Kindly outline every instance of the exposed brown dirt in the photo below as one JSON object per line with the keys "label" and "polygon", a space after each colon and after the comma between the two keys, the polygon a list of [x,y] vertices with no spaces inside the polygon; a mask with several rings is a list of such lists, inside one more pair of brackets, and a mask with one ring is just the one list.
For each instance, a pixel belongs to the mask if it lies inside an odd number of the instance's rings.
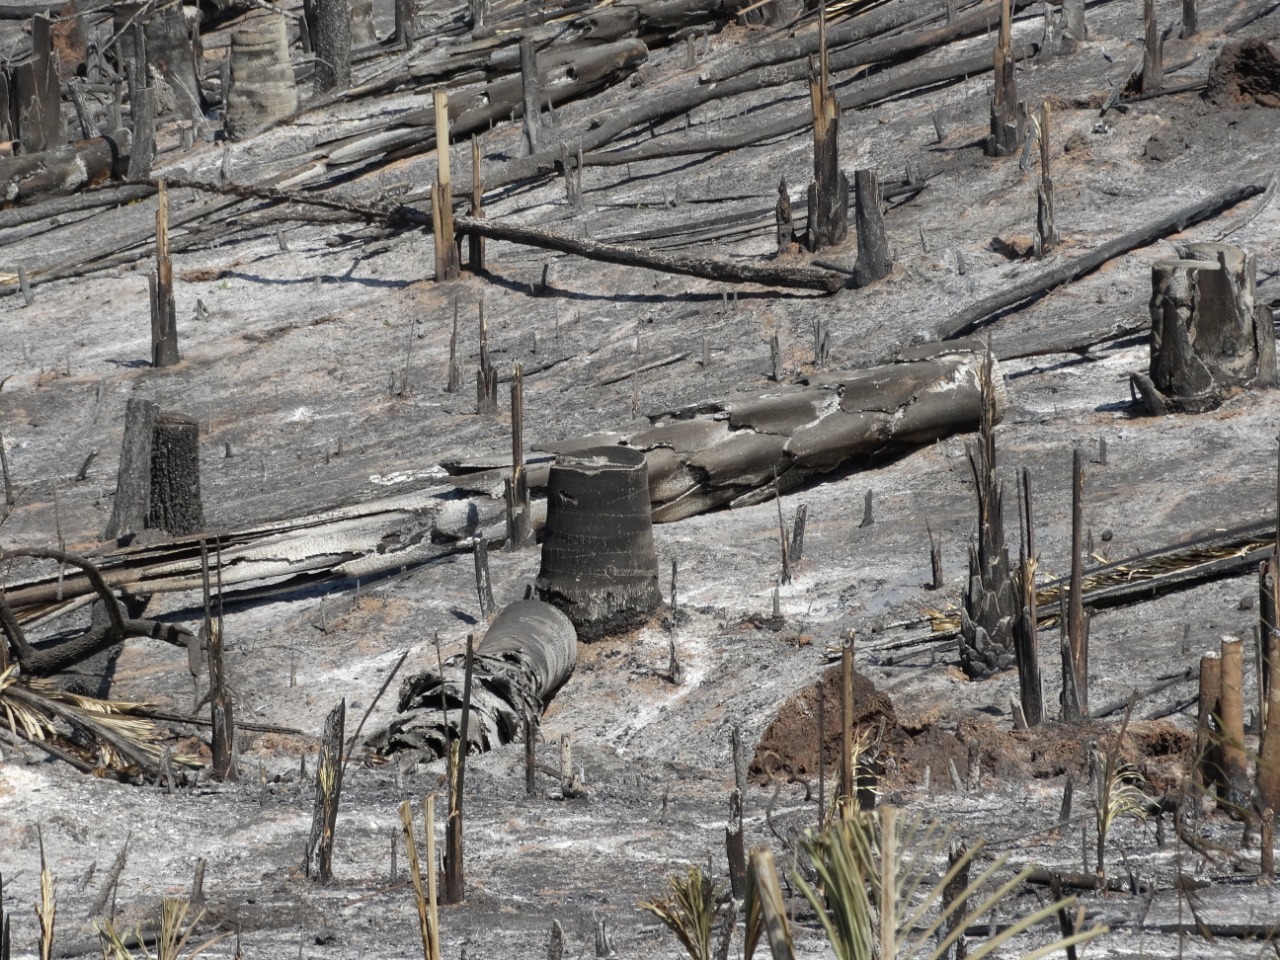
{"label": "exposed brown dirt", "polygon": [[1204,98],[1218,107],[1258,104],[1265,107],[1280,108],[1280,60],[1270,45],[1259,39],[1225,45],[1211,69]]}

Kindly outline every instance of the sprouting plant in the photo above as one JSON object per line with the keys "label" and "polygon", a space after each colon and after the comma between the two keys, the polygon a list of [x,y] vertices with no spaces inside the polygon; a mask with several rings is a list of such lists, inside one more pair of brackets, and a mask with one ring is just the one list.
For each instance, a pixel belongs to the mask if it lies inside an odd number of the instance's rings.
{"label": "sprouting plant", "polygon": [[1127,730],[1135,700],[1131,698],[1118,733],[1104,754],[1103,769],[1098,781],[1098,795],[1096,803],[1096,825],[1097,829],[1096,870],[1100,889],[1104,888],[1106,875],[1105,852],[1108,834],[1117,820],[1126,814],[1145,821],[1148,799],[1140,787],[1146,782],[1135,765],[1120,760],[1120,748]]}
{"label": "sprouting plant", "polygon": [[713,881],[696,865],[688,868],[686,875],[674,875],[669,878],[670,897],[649,902],[640,902],[639,907],[653,914],[675,934],[692,960],[712,960],[711,934],[718,898]]}
{"label": "sprouting plant", "polygon": [[191,938],[204,914],[202,909],[187,923],[190,904],[187,900],[179,898],[164,898],[162,902],[160,926],[154,957],[147,949],[140,936],[134,938],[139,942],[140,954],[134,953],[126,938],[111,920],[102,921],[98,928],[104,960],[192,960],[226,938],[227,934],[218,935],[188,950]]}
{"label": "sprouting plant", "polygon": [[[1008,857],[1000,855],[959,891],[947,889],[966,872],[981,848],[980,842],[960,851],[938,880],[936,865],[949,848],[953,830],[886,806],[840,819],[821,832],[810,832],[800,846],[818,880],[811,885],[797,869],[791,880],[816,912],[838,960],[907,960],[914,957],[941,960],[965,930],[1001,904],[1025,879],[1031,868],[1021,871],[988,892],[988,884],[1003,867]],[[1013,938],[1075,904],[1073,898],[1065,898],[1014,921],[984,943],[970,946],[969,958],[977,960],[1005,947]],[[1106,928],[1098,926],[1066,936],[1027,955],[1026,960],[1033,960],[1101,936]],[[773,916],[778,923],[778,910],[768,911],[766,899],[753,904],[750,887],[748,901],[748,946],[753,945],[752,916]],[[753,852],[753,881],[757,863]]]}

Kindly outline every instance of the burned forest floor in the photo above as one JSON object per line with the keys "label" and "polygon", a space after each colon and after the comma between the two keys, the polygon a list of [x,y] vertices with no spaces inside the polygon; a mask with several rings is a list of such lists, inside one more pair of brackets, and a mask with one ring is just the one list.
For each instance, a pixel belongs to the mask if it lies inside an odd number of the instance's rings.
{"label": "burned forest floor", "polygon": [[[16,275],[0,301],[0,422],[16,504],[0,526],[0,546],[105,551],[127,400],[140,397],[199,422],[201,492],[208,531],[237,530],[411,491],[453,488],[446,463],[510,459],[509,373],[522,364],[526,455],[565,438],[636,428],[662,412],[769,393],[815,373],[815,331],[828,337],[827,371],[867,367],[927,339],[966,309],[1230,186],[1273,183],[1280,151],[1280,75],[1204,85],[1227,44],[1280,36],[1274,5],[1202,0],[1197,35],[1179,39],[1180,3],[1157,0],[1169,94],[1104,105],[1142,60],[1143,8],[1137,0],[1087,3],[1088,36],[1072,51],[1018,62],[1018,94],[1032,113],[1049,100],[1059,243],[1041,260],[1023,254],[1036,230],[1037,151],[987,158],[991,71],[888,93],[841,116],[840,165],[925,185],[885,206],[892,274],[833,294],[698,279],[489,240],[484,273],[436,283],[431,231],[180,186],[169,189],[181,363],[152,368],[148,302],[155,197],[0,228],[0,273]],[[819,820],[817,685],[825,685],[826,777],[837,748],[839,644],[853,634],[861,716],[882,769],[879,800],[944,822],[1008,866],[1094,872],[1094,769],[1119,732],[1123,708],[1081,724],[1059,723],[1059,628],[1040,632],[1047,723],[1015,731],[1016,671],[966,680],[951,627],[958,619],[978,513],[964,433],[843,466],[781,496],[783,519],[807,506],[804,552],[789,583],[780,584],[779,506],[773,500],[654,526],[664,597],[677,564],[678,616],[665,607],[638,629],[588,644],[540,724],[536,791],[528,796],[519,743],[470,758],[466,786],[466,902],[441,908],[442,955],[504,960],[543,955],[555,920],[569,957],[594,956],[603,925],[619,958],[681,956],[678,941],[636,903],[665,893],[666,878],[698,863],[723,882],[734,729],[745,744],[747,846],[769,846],[787,873],[799,835]],[[397,806],[445,790],[444,766],[356,748],[345,775],[329,886],[302,875],[324,715],[345,697],[349,731],[372,704],[362,741],[393,719],[398,682],[484,634],[470,552],[443,550],[430,560],[362,578],[238,584],[224,594],[226,668],[237,719],[275,731],[240,731],[237,782],[213,782],[204,768],[169,782],[124,782],[85,774],[0,734],[0,871],[15,956],[35,955],[41,850],[56,880],[58,956],[98,955],[91,918],[110,913],[122,929],[154,923],[162,896],[186,896],[203,861],[203,936],[231,933],[208,957],[411,957],[421,949]],[[1025,468],[1034,494],[1039,575],[1047,582],[1070,569],[1072,451],[1084,451],[1088,565],[1118,560],[1210,532],[1275,518],[1280,391],[1240,391],[1211,413],[1147,417],[1131,395],[1129,374],[1147,370],[1152,264],[1188,241],[1225,239],[1255,253],[1260,302],[1280,301],[1280,203],[1262,191],[1027,300],[990,312],[971,330],[998,355],[1008,401],[995,437],[1009,532],[1018,530],[1014,479]],[[1191,791],[1199,657],[1258,628],[1258,579],[1254,568],[1095,612],[1091,625],[1088,702],[1106,708],[1167,678],[1182,678],[1138,701],[1118,753],[1139,772],[1154,815],[1119,819],[1106,851],[1122,890],[1078,893],[1086,921],[1111,930],[1081,952],[1090,957],[1260,957],[1270,951],[1280,892],[1260,879],[1257,833]],[[857,236],[817,253],[778,250],[774,213],[781,178],[798,204],[813,173],[808,80],[804,79],[716,98],[621,133],[608,149],[678,144],[798,118],[796,131],[740,147],[609,162],[588,150],[576,203],[559,175],[526,175],[484,193],[485,217],[581,237],[738,262],[854,266]],[[430,105],[430,91],[411,82],[367,96],[327,97],[253,137],[181,147],[176,127],[160,123],[153,177],[293,190],[308,197],[426,209],[437,160],[431,148],[337,163],[335,146]],[[571,143],[638,104],[719,82],[751,51],[813,25],[812,13],[791,27],[732,21],[681,43],[649,41],[646,60],[621,82],[545,114],[545,141]],[[147,639],[129,639],[101,684],[111,697],[195,713],[187,652]],[[983,32],[903,57],[835,72],[839,96],[989,52],[994,33]],[[498,605],[523,597],[540,569],[538,548],[490,552]],[[521,122],[501,119],[478,137],[483,179],[497,180],[523,156]],[[152,594],[145,615],[198,630],[203,597],[191,590]],[[479,310],[501,381],[497,414],[476,414]],[[820,925],[796,897],[796,955],[830,956]],[[354,84],[369,87],[413,59],[401,50],[356,63]],[[171,746],[208,758],[208,728],[161,720]],[[1049,902],[1048,889],[1022,885],[999,909],[997,924]],[[562,797],[558,744],[568,734],[585,792]],[[1042,42],[1043,3],[1014,15],[1014,43]],[[423,0],[422,28],[460,24],[464,9]],[[1059,934],[1051,920],[996,954],[1019,957]],[[445,390],[455,321],[462,387]],[[205,39],[210,74],[225,51],[226,27]],[[944,583],[931,589],[930,537],[940,545]],[[470,148],[453,146],[455,177],[470,174]],[[29,304],[15,286],[18,264],[34,278]],[[53,567],[6,567],[6,585]],[[407,650],[403,671],[374,705],[381,683]],[[421,58],[469,38],[455,29]],[[1258,702],[1250,655],[1243,702]],[[391,29],[391,5],[374,7],[381,33]],[[79,611],[32,636],[74,628]],[[671,644],[683,668],[669,679]]]}

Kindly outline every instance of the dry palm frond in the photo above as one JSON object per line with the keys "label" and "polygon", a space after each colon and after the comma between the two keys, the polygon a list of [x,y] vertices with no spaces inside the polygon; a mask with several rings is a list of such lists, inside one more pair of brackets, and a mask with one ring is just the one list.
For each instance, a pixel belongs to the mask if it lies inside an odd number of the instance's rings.
{"label": "dry palm frond", "polygon": [[202,910],[187,923],[190,902],[180,898],[163,898],[160,923],[155,956],[147,949],[140,933],[135,933],[134,938],[141,952],[134,953],[126,938],[110,919],[97,924],[103,960],[193,960],[226,938],[231,934],[217,935],[188,951],[188,945],[197,926],[206,913]]}
{"label": "dry palm frond", "polygon": [[[88,697],[60,690],[43,680],[26,678],[18,674],[16,665],[12,664],[0,673],[0,716],[13,734],[36,744],[47,743],[66,753],[79,756],[85,753],[83,746],[64,733],[59,721],[89,738],[98,749],[90,761],[96,768],[116,773],[128,772],[134,768],[150,771],[159,769],[163,757],[157,729],[149,720],[133,715],[133,711],[143,708],[145,704]],[[199,766],[199,759],[185,754],[173,754],[171,760],[190,766]]]}
{"label": "dry palm frond", "polygon": [[[819,893],[797,872],[793,880],[819,916],[838,960],[901,960],[918,957],[940,960],[964,931],[992,910],[1021,884],[1030,870],[1023,870],[984,896],[983,888],[1005,864],[1005,857],[998,857],[961,891],[946,901],[947,886],[968,866],[982,846],[976,843],[957,858],[941,878],[930,883],[937,862],[949,845],[952,831],[886,806],[832,824],[819,834],[810,833],[802,846],[823,886]],[[1049,905],[1014,922],[987,941],[971,948],[968,957],[977,960],[1005,947],[1011,939],[1075,903],[1070,898]],[[1099,936],[1106,928],[1096,927],[1065,938],[1032,955],[1037,957]],[[944,927],[952,932],[939,938]]]}
{"label": "dry palm frond", "polygon": [[785,904],[778,881],[773,854],[766,848],[757,848],[750,851],[745,894],[746,917],[744,947],[744,960],[751,960],[762,933],[767,936],[773,960],[794,960],[794,949]]}
{"label": "dry palm frond", "polygon": [[40,887],[40,900],[34,909],[39,923],[39,946],[40,960],[51,960],[56,917],[56,903],[53,888],[52,874],[45,859],[42,836],[40,834],[40,854],[41,864]]}
{"label": "dry palm frond", "polygon": [[676,935],[692,960],[712,960],[711,938],[713,921],[718,900],[713,882],[696,865],[690,867],[685,875],[673,875],[668,879],[671,897],[638,904],[641,908],[653,914]]}

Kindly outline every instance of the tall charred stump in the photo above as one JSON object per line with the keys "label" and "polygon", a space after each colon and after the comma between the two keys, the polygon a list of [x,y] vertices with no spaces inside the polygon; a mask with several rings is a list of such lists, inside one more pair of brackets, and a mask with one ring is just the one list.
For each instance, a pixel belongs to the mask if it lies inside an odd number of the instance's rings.
{"label": "tall charred stump", "polygon": [[140,533],[145,527],[149,511],[151,478],[151,450],[155,422],[159,412],[155,404],[143,398],[130,398],[126,406],[126,415],[116,490],[111,515],[104,534],[104,539],[115,539]]}
{"label": "tall charred stump", "polygon": [[1001,23],[994,54],[994,88],[991,108],[990,133],[986,143],[986,155],[994,157],[1010,156],[1020,150],[1025,122],[1024,109],[1017,99],[1015,76],[1016,59],[1013,52],[1011,38],[1011,0],[1004,0],[1001,11]]}
{"label": "tall charred stump", "polygon": [[350,0],[305,0],[305,13],[308,30],[314,50],[315,60],[314,85],[319,92],[351,86],[352,12]]}
{"label": "tall charred stump", "polygon": [[198,437],[200,428],[195,420],[178,414],[163,413],[156,419],[151,450],[150,503],[147,526],[178,536],[200,531],[204,525],[200,486]]}
{"label": "tall charred stump", "polygon": [[888,275],[893,269],[885,231],[878,178],[873,170],[855,170],[855,220],[857,231],[858,254],[854,269],[854,284],[859,287],[867,285]]}
{"label": "tall charred stump", "polygon": [[561,455],[550,470],[546,529],[541,566],[536,585],[540,598],[564,611],[584,640],[592,640],[636,625],[661,603],[658,564],[653,538],[646,459],[642,452],[625,447],[594,447],[569,455]]}
{"label": "tall charred stump", "polygon": [[157,6],[147,20],[144,30],[149,63],[169,85],[172,90],[179,113],[192,120],[198,119],[204,106],[197,68],[196,44],[199,31],[193,30],[180,1]]}
{"label": "tall charred stump", "polygon": [[227,136],[232,139],[241,139],[297,111],[298,100],[293,71],[289,61],[288,40],[284,19],[281,15],[267,11],[255,11],[248,14],[231,36],[230,59],[230,90],[226,91],[225,110]]}
{"label": "tall charred stump", "polygon": [[811,66],[810,87],[814,142],[814,163],[815,179],[808,189],[808,246],[811,252],[834,245],[843,240],[847,234],[849,183],[839,166],[838,134],[840,110],[837,98],[830,87],[825,26],[825,3],[819,8],[819,54],[816,70]]}
{"label": "tall charred stump", "polygon": [[157,184],[156,243],[156,270],[150,279],[152,365],[156,367],[167,367],[176,365],[180,360],[173,284],[172,263],[169,250],[168,229],[168,194],[164,180],[159,180]]}
{"label": "tall charred stump", "polygon": [[31,22],[32,55],[9,69],[8,91],[9,109],[14,122],[13,137],[18,140],[23,153],[33,153],[55,149],[63,143],[63,129],[60,108],[60,89],[57,59],[53,54],[52,24],[49,18],[36,15]]}
{"label": "tall charred stump", "polygon": [[1244,388],[1267,388],[1276,386],[1276,356],[1271,307],[1256,300],[1256,267],[1253,254],[1232,245],[1220,243],[1192,243],[1179,249],[1183,259],[1153,263],[1151,301],[1152,331],[1149,375],[1133,374],[1132,385],[1150,413],[1203,412],[1218,407],[1231,393]]}
{"label": "tall charred stump", "polygon": [[1015,662],[1013,621],[1021,605],[1017,596],[1003,529],[1003,487],[997,478],[994,435],[998,404],[994,359],[988,354],[981,373],[982,411],[978,445],[967,450],[974,477],[979,511],[978,539],[970,548],[969,583],[961,613],[960,659],[962,667],[970,678],[982,679],[1013,666]]}

